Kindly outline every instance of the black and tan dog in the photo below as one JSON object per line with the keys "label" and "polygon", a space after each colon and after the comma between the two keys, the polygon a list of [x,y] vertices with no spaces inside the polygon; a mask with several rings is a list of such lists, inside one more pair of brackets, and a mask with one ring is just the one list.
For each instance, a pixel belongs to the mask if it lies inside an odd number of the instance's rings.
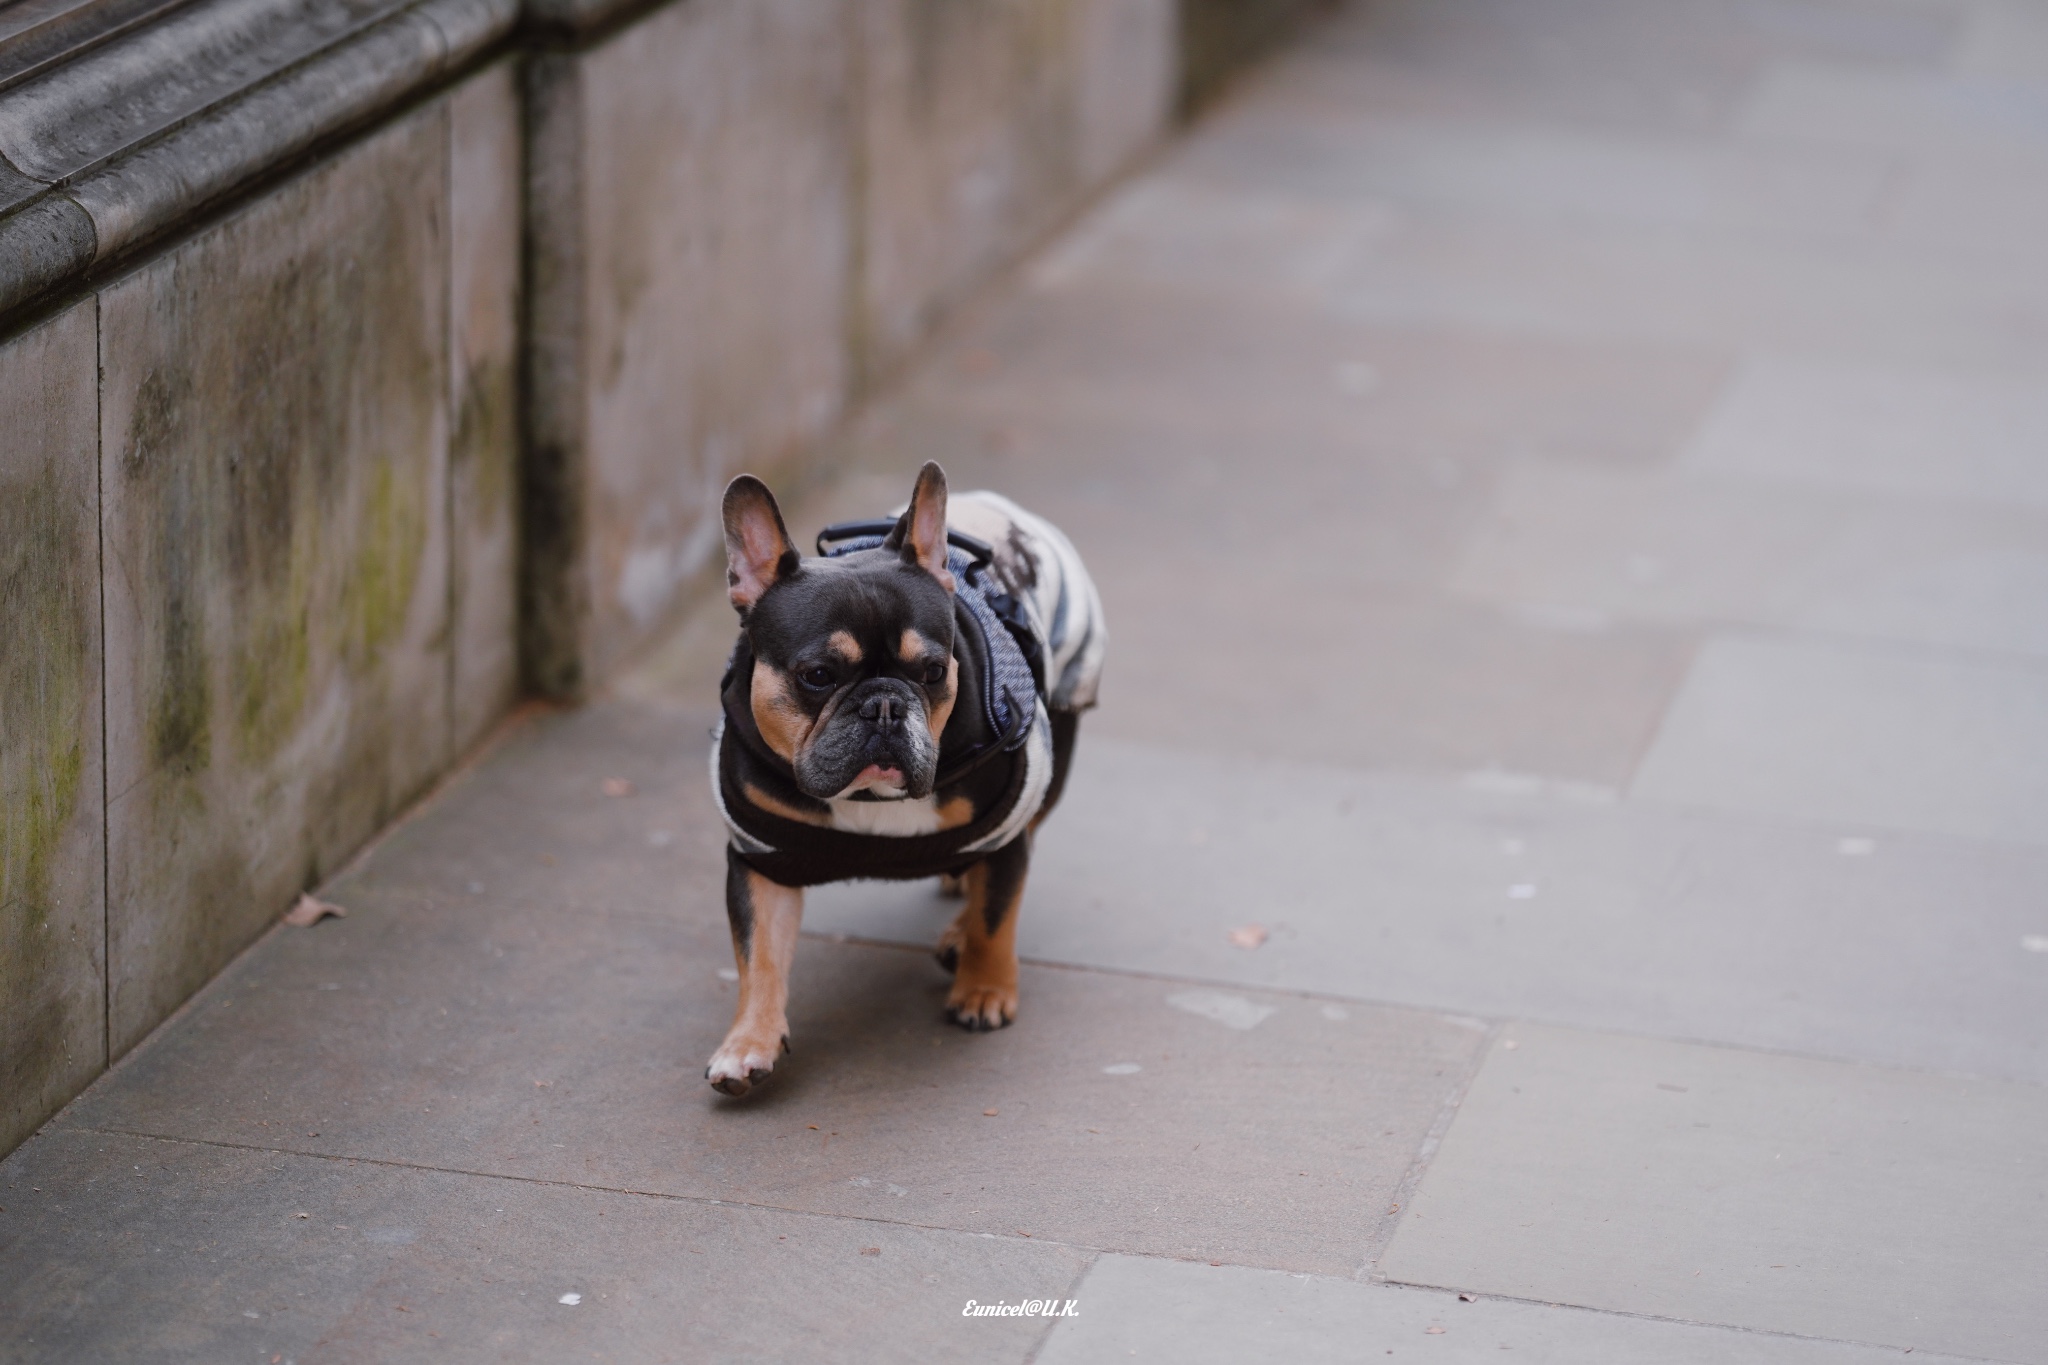
{"label": "black and tan dog", "polygon": [[723,503],[729,594],[743,624],[724,683],[710,775],[729,832],[727,902],[740,982],[736,1019],[705,1073],[719,1091],[740,1096],[764,1079],[788,1045],[787,986],[807,886],[843,880],[946,877],[964,891],[967,904],[939,942],[939,961],[955,973],[946,1013],[974,1031],[1006,1027],[1017,1013],[1016,923],[1035,827],[1057,802],[1070,764],[1080,711],[1094,705],[1105,640],[1098,596],[1072,546],[1056,528],[998,495],[977,491],[948,501],[944,473],[930,462],[919,473],[910,503],[895,519],[827,528],[815,559],[798,555],[768,487],[746,474],[729,484]]}

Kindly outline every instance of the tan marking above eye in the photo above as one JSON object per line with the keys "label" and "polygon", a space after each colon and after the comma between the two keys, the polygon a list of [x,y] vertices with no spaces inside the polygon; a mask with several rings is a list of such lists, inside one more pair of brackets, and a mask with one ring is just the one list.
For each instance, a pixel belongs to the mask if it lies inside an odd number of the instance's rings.
{"label": "tan marking above eye", "polygon": [[765,812],[789,820],[827,828],[831,827],[831,820],[828,814],[804,810],[790,805],[763,791],[749,782],[742,787],[743,794],[750,803]]}
{"label": "tan marking above eye", "polygon": [[916,629],[905,629],[902,634],[898,647],[899,658],[906,664],[916,664],[921,662],[929,647],[925,638]]}
{"label": "tan marking above eye", "polygon": [[757,727],[771,751],[792,763],[809,735],[815,722],[794,699],[793,681],[788,674],[756,659],[750,689],[750,707]]}
{"label": "tan marking above eye", "polygon": [[843,630],[832,632],[826,644],[849,664],[857,665],[863,661],[863,651],[859,643],[851,633]]}

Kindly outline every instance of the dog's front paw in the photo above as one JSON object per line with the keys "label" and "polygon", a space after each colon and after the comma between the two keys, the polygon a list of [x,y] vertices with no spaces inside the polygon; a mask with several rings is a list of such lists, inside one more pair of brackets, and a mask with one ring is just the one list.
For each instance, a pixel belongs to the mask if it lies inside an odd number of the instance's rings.
{"label": "dog's front paw", "polygon": [[948,1000],[946,1011],[949,1020],[970,1031],[991,1031],[1005,1027],[1015,1020],[1018,1007],[1018,993],[1015,984],[991,984],[956,981]]}
{"label": "dog's front paw", "polygon": [[779,1030],[752,1030],[737,1025],[728,1035],[707,1066],[706,1077],[714,1089],[733,1097],[743,1096],[768,1077],[778,1057],[790,1050],[786,1032]]}

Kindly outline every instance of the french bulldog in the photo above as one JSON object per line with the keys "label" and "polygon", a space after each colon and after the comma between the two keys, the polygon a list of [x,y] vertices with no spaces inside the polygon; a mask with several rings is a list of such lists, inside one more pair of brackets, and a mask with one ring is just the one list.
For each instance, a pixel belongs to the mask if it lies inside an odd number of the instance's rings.
{"label": "french bulldog", "polygon": [[954,978],[945,1013],[970,1031],[1002,1029],[1018,1015],[1016,927],[1035,828],[1057,804],[1070,767],[1081,712],[1095,704],[1106,639],[1099,596],[1071,542],[1054,526],[993,492],[948,497],[944,471],[927,462],[905,507],[891,519],[826,528],[814,558],[797,552],[770,489],[750,474],[732,480],[722,502],[728,588],[741,628],[722,687],[710,778],[728,833],[727,907],[740,984],[736,1018],[705,1071],[716,1090],[738,1097],[764,1081],[788,1046],[787,987],[807,886],[852,879],[945,879],[966,901],[936,952]]}

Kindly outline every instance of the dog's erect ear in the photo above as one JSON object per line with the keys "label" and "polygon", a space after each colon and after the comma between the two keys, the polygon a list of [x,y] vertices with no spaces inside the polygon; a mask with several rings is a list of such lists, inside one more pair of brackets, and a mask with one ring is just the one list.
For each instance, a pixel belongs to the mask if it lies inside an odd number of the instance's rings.
{"label": "dog's erect ear", "polygon": [[910,503],[885,541],[885,548],[897,549],[907,562],[915,562],[934,576],[950,592],[956,587],[947,565],[947,488],[944,472],[936,462],[927,462],[920,470]]}
{"label": "dog's erect ear", "polygon": [[727,551],[729,600],[744,617],[772,584],[796,572],[800,558],[790,542],[779,509],[769,488],[755,476],[743,474],[733,479],[724,492],[722,511],[724,536]]}

